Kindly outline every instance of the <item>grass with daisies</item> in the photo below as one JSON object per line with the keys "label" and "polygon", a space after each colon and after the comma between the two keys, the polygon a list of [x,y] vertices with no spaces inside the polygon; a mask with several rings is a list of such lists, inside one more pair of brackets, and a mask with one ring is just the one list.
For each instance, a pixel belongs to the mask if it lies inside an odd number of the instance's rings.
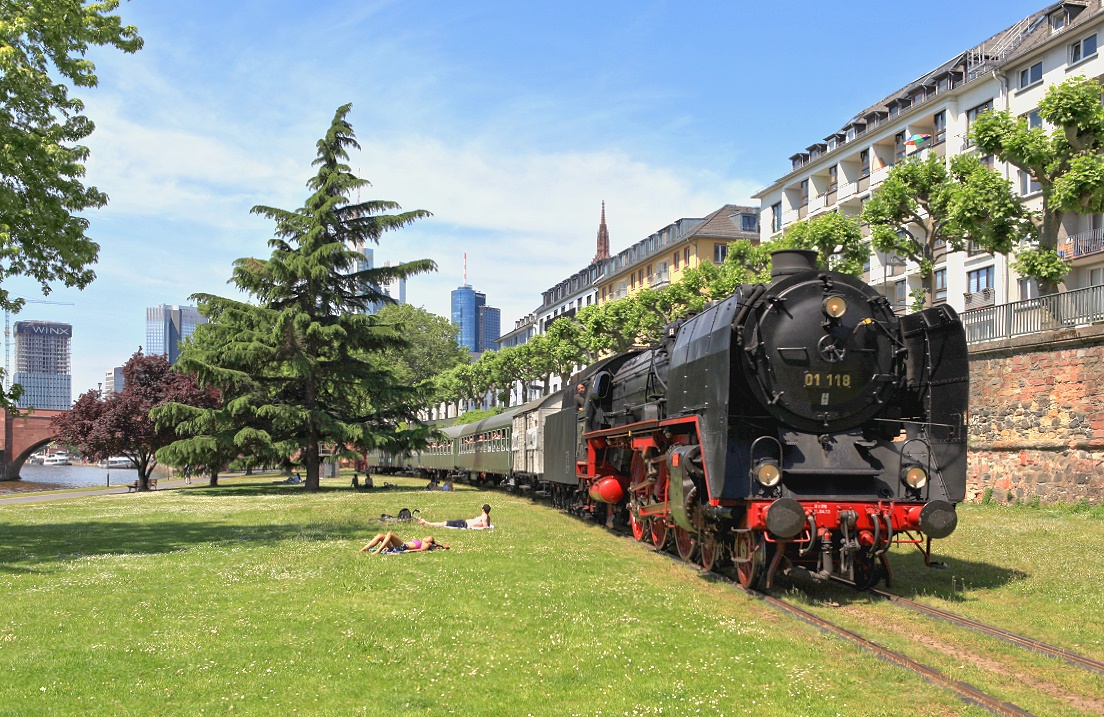
{"label": "grass with daisies", "polygon": [[[227,479],[222,486],[0,506],[0,715],[199,715],[224,714],[385,715],[896,715],[905,703],[911,715],[986,714],[915,677],[773,611],[727,584],[627,539],[519,496],[461,486],[454,492],[425,492],[423,480],[388,477],[393,488],[353,492],[344,477],[314,494],[266,478]],[[899,579],[915,593],[968,608],[1006,597],[1049,605],[1062,590],[1024,589],[1043,554],[1019,555],[1007,544],[993,560],[952,537],[946,557],[1005,572],[950,587],[950,571],[941,571],[926,593],[932,575],[907,562]],[[410,507],[430,521],[474,516],[490,502],[495,530],[472,531],[380,524],[379,515]],[[370,555],[356,551],[378,532],[392,528],[404,540],[432,534],[453,549],[403,555]],[[1101,514],[1066,510],[1059,519],[1103,533]],[[961,511],[963,526],[1016,508],[968,506]],[[1044,517],[1022,507],[1006,521],[1011,526]]]}

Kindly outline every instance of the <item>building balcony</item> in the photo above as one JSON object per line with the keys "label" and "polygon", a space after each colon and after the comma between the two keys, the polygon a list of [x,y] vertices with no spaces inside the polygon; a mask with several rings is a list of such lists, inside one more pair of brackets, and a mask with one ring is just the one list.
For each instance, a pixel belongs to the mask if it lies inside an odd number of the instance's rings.
{"label": "building balcony", "polygon": [[967,343],[975,343],[1005,339],[1048,331],[1067,329],[1104,322],[1104,285],[1085,288],[1012,303],[976,308],[967,307],[961,316],[966,331]]}
{"label": "building balcony", "polygon": [[964,304],[966,310],[992,306],[995,304],[995,289],[987,287],[977,292],[968,292],[964,293]]}
{"label": "building balcony", "polygon": [[1084,256],[1104,252],[1104,228],[1086,231],[1069,237],[1059,246],[1059,255],[1069,262]]}
{"label": "building balcony", "polygon": [[648,275],[647,279],[649,284],[652,288],[661,288],[670,284],[670,275],[668,271],[659,271],[655,273]]}

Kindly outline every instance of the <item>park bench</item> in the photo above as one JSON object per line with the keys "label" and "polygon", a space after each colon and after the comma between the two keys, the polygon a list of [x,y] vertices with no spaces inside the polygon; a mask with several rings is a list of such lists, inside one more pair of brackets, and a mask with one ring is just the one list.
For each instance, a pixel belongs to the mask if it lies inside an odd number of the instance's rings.
{"label": "park bench", "polygon": [[[139,481],[135,480],[134,482],[126,484],[128,492],[136,492],[139,487]],[[157,490],[157,485],[158,479],[154,478],[150,478],[149,480],[150,490]]]}

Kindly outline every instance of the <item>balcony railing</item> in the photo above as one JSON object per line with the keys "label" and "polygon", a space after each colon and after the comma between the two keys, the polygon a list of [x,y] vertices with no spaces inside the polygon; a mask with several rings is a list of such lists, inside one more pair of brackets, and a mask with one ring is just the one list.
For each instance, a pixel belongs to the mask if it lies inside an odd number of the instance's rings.
{"label": "balcony railing", "polygon": [[1012,303],[967,310],[962,313],[961,317],[966,330],[967,343],[975,343],[1016,337],[1047,331],[1066,329],[1100,322],[1104,322],[1104,285],[1085,288]]}
{"label": "balcony railing", "polygon": [[1104,227],[1077,234],[1067,238],[1060,250],[1060,255],[1067,260],[1094,253],[1104,251]]}

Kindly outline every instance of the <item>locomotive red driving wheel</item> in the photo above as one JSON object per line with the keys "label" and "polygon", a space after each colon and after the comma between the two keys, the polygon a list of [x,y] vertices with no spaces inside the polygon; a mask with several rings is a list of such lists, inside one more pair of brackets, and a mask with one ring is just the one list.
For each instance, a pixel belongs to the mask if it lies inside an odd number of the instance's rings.
{"label": "locomotive red driving wheel", "polygon": [[722,545],[712,533],[705,532],[701,535],[699,543],[700,550],[699,557],[699,562],[704,571],[711,573],[716,566],[722,554]]}
{"label": "locomotive red driving wheel", "polygon": [[739,584],[746,589],[760,589],[766,561],[766,550],[765,541],[762,534],[758,531],[748,529],[737,532],[733,553],[736,575]]}
{"label": "locomotive red driving wheel", "polygon": [[693,562],[698,545],[697,534],[675,525],[672,529],[674,536],[676,549],[679,555],[684,561]]}
{"label": "locomotive red driving wheel", "polygon": [[638,542],[643,542],[650,532],[649,519],[638,515],[638,512],[634,506],[630,506],[629,513],[630,526],[634,537]]}
{"label": "locomotive red driving wheel", "polygon": [[662,516],[657,516],[650,519],[650,534],[652,542],[657,550],[661,551],[666,547],[669,533],[667,522]]}

